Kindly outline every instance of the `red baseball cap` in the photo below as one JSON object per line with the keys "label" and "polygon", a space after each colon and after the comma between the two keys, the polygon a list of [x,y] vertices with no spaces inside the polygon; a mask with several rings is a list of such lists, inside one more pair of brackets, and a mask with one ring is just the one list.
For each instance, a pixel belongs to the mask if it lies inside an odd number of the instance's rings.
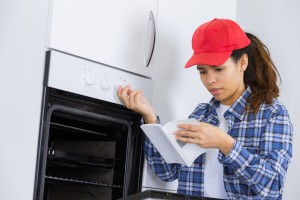
{"label": "red baseball cap", "polygon": [[194,53],[192,57],[188,61],[185,66],[185,69],[194,65],[201,64],[207,65],[216,66],[223,64],[231,55],[233,50],[244,48],[250,44],[250,40],[245,33],[237,23],[231,20],[227,19],[216,19],[216,18],[212,20],[203,24],[197,28],[193,35],[192,40],[192,46]]}

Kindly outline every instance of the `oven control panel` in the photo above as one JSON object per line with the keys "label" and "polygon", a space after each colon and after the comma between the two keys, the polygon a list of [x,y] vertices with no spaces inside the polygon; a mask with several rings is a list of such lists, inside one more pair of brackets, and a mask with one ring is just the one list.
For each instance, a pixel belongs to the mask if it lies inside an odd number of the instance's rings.
{"label": "oven control panel", "polygon": [[60,52],[51,50],[48,80],[47,86],[94,98],[114,103],[121,104],[117,96],[117,89],[120,85],[122,86],[131,85],[132,89],[138,89],[143,91],[143,95],[151,102],[152,101],[153,87],[153,80],[149,78],[134,74],[129,72],[105,65]]}

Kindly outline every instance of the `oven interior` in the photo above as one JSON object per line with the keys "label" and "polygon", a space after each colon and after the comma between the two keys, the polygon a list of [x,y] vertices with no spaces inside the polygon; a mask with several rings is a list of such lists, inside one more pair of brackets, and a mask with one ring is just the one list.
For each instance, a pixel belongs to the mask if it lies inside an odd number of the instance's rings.
{"label": "oven interior", "polygon": [[47,114],[45,116],[43,135],[40,150],[42,163],[39,168],[40,173],[39,180],[40,189],[39,192],[40,199],[47,200],[77,200],[90,199],[88,200],[117,199],[139,192],[141,187],[142,167],[143,158],[142,149],[142,135],[139,128],[140,117],[131,111],[126,110],[123,106],[108,104],[100,101],[53,89],[48,92]]}

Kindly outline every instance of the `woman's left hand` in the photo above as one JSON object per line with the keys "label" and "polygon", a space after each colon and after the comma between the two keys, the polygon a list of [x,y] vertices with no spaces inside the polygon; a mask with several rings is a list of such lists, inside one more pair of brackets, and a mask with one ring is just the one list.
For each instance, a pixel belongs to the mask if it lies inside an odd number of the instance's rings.
{"label": "woman's left hand", "polygon": [[186,143],[193,143],[199,145],[200,147],[207,148],[218,148],[224,155],[228,155],[234,144],[234,139],[229,135],[228,134],[217,127],[203,122],[199,122],[199,125],[184,124],[180,124],[179,123],[178,128],[183,129],[181,130],[175,131],[174,134],[176,135],[176,139]]}

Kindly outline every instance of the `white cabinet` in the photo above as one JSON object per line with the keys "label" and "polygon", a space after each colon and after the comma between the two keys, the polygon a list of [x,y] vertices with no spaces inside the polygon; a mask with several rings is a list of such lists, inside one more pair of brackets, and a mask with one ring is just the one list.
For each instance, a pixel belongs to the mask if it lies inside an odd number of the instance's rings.
{"label": "white cabinet", "polygon": [[65,0],[52,0],[51,5],[48,38],[48,48],[65,52],[94,61],[148,77],[152,77],[153,63],[151,59],[155,41],[155,31],[157,8],[158,0]]}

